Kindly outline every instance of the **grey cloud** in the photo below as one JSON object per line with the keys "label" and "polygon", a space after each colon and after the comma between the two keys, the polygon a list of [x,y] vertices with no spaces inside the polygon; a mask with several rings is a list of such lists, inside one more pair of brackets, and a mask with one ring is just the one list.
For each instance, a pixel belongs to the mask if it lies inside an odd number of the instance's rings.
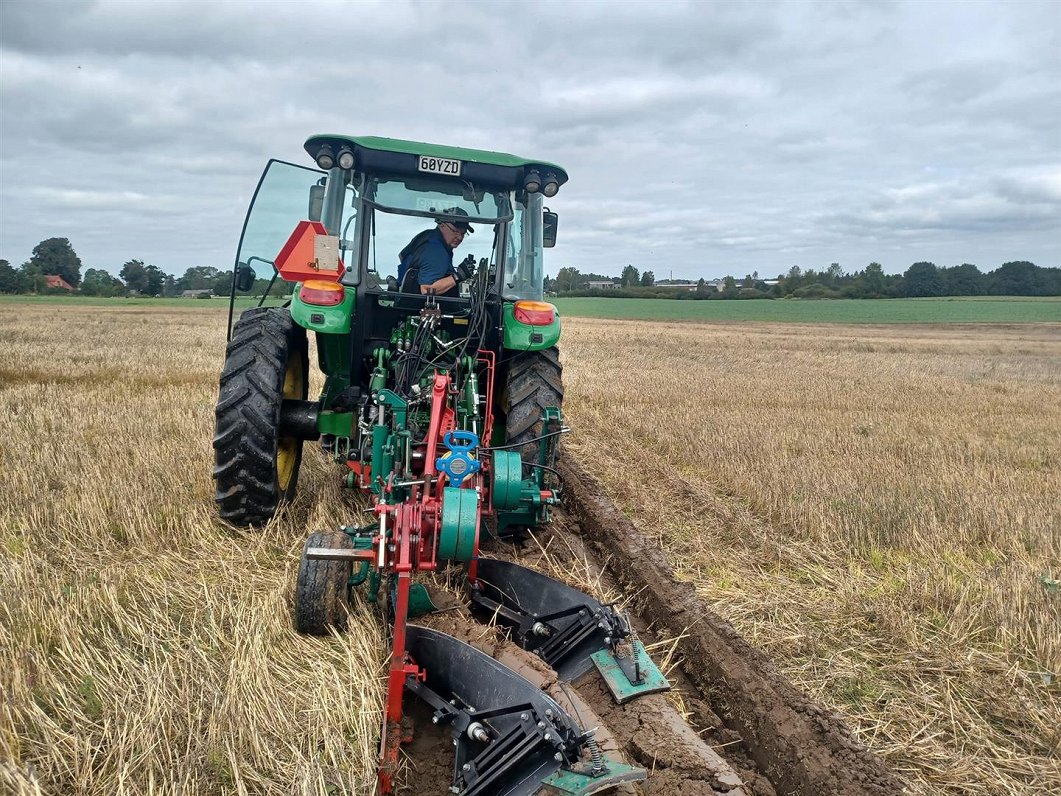
{"label": "grey cloud", "polygon": [[[797,257],[804,267],[880,260],[894,271],[931,256],[947,261],[1026,258],[1048,265],[1061,261],[1056,174],[1061,142],[1061,23],[1052,2],[965,6],[916,3],[577,3],[508,4],[399,2],[215,3],[32,3],[0,2],[0,257],[19,262],[60,223],[89,268],[140,257],[175,272],[196,264],[229,265],[247,201],[267,157],[307,163],[302,140],[323,131],[376,134],[516,152],[564,163],[572,180],[550,204],[562,214],[560,244],[550,252],[549,271],[568,264],[609,273],[625,264],[692,277],[787,269]],[[108,223],[128,230],[120,245],[99,230]]]}

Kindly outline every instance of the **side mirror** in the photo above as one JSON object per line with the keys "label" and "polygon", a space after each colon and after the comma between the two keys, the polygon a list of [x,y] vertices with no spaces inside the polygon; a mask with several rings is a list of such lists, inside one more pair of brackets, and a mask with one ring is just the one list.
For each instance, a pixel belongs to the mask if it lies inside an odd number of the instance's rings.
{"label": "side mirror", "polygon": [[547,248],[555,247],[556,243],[558,227],[558,215],[554,212],[549,211],[547,207],[543,212],[543,246]]}
{"label": "side mirror", "polygon": [[255,273],[252,267],[247,263],[240,263],[237,265],[235,278],[236,288],[239,292],[246,292],[252,289],[255,281]]}
{"label": "side mirror", "polygon": [[325,194],[325,186],[319,184],[311,186],[309,194],[308,211],[308,219],[317,222],[321,221]]}

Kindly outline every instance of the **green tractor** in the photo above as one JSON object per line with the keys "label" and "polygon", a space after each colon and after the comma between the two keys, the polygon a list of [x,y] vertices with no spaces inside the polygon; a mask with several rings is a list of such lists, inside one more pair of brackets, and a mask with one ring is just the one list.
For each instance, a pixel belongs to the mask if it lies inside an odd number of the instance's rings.
{"label": "green tractor", "polygon": [[[667,688],[625,616],[538,572],[479,555],[482,542],[545,524],[561,493],[556,443],[563,432],[559,313],[543,299],[543,249],[555,245],[558,217],[544,206],[569,179],[559,165],[500,153],[381,138],[317,135],[304,144],[317,169],[272,159],[261,177],[245,222],[233,274],[230,333],[216,410],[216,498],[222,519],[239,526],[264,526],[295,493],[304,443],[317,440],[341,470],[344,483],[373,501],[373,521],[309,535],[303,551],[294,598],[296,630],[320,635],[344,627],[352,588],[365,587],[367,600],[385,605],[393,630],[379,773],[381,791],[393,790],[402,734],[403,697],[410,692],[433,708],[435,723],[449,727],[455,746],[453,793],[516,796],[551,786],[560,793],[589,794],[619,782],[644,778],[646,772],[602,756],[591,735],[548,696],[512,671],[454,637],[406,621],[433,606],[414,574],[462,566],[473,613],[506,626],[512,640],[546,660],[562,680],[581,676],[596,666],[618,701]],[[258,265],[294,288],[285,306],[247,309],[232,326],[235,294],[253,286]],[[325,377],[321,394],[309,398],[308,331],[316,335],[317,364]],[[450,255],[444,280],[427,274],[438,263],[440,241]],[[471,251],[459,267],[452,266],[452,248],[461,244]],[[434,234],[432,258],[422,248]]]}

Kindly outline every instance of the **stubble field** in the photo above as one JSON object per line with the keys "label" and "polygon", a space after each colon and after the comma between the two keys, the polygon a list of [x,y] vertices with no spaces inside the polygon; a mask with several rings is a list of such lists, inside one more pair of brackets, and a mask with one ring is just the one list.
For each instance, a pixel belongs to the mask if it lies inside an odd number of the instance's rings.
{"label": "stubble field", "polygon": [[678,572],[750,641],[760,647],[796,685],[847,716],[860,737],[908,778],[915,793],[1039,794],[1061,790],[1061,591],[1061,325],[901,327],[766,325],[723,326],[578,321],[566,334],[567,416],[576,430],[567,447],[603,479],[616,503],[669,552]]}
{"label": "stubble field", "polygon": [[[964,328],[657,325],[576,319],[565,322],[564,354],[570,453],[605,481],[614,500],[670,553],[679,571],[799,686],[847,715],[862,739],[904,773],[916,793],[1033,794],[1061,786],[1058,757],[1061,506],[1061,325]],[[379,624],[368,611],[354,615],[354,631],[338,639],[305,639],[289,629],[289,588],[305,531],[349,521],[350,505],[327,462],[307,448],[298,501],[263,534],[234,534],[215,520],[210,479],[212,412],[224,344],[224,315],[215,309],[3,305],[0,328],[7,355],[0,368],[0,790],[28,793],[364,793],[372,782],[384,646]]]}

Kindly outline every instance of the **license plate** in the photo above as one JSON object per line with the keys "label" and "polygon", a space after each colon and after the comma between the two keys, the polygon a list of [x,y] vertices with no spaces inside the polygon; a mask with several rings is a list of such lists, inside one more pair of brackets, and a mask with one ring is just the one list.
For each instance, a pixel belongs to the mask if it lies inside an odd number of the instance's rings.
{"label": "license plate", "polygon": [[460,176],[461,172],[461,161],[452,159],[441,158],[421,155],[418,160],[418,171],[453,176]]}

